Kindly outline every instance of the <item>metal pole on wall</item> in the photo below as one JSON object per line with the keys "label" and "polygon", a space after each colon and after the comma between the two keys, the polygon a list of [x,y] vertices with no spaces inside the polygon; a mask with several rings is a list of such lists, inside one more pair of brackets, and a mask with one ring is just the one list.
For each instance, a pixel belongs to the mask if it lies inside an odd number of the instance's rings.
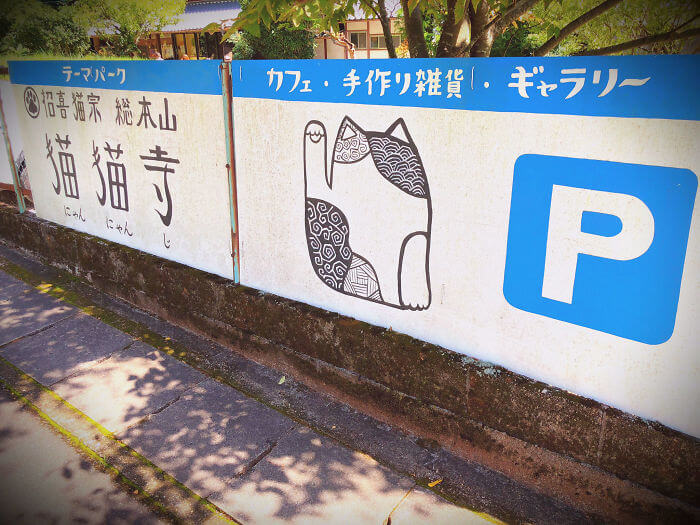
{"label": "metal pole on wall", "polygon": [[0,116],[4,141],[6,148],[11,171],[13,179],[13,183],[17,201],[19,212],[23,214],[26,210],[26,206],[19,179],[8,133],[1,94],[0,97]]}
{"label": "metal pole on wall", "polygon": [[227,165],[229,188],[230,214],[232,242],[232,255],[234,267],[234,283],[240,283],[240,263],[238,231],[237,200],[235,160],[234,135],[232,105],[232,84],[230,63],[222,62],[220,67],[221,75],[226,137],[226,143]]}

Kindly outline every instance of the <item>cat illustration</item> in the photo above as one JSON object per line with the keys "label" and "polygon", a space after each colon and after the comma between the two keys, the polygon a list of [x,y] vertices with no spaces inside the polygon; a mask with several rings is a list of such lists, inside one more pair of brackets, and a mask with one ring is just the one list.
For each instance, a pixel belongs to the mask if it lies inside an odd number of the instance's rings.
{"label": "cat illustration", "polygon": [[341,293],[401,309],[423,310],[429,307],[431,300],[429,260],[432,208],[427,177],[417,149],[403,119],[398,119],[385,132],[366,131],[346,116],[340,126],[328,163],[327,136],[325,127],[320,121],[312,120],[306,126],[304,134],[305,225],[309,255],[315,273],[327,286]]}

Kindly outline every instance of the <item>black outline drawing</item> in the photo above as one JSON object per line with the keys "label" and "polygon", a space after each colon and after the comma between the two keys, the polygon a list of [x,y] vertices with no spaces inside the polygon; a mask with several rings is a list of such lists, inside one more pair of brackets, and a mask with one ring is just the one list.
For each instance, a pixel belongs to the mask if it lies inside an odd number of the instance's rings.
{"label": "black outline drawing", "polygon": [[[403,119],[399,117],[385,132],[365,131],[346,115],[341,124],[333,147],[330,167],[328,163],[327,136],[324,124],[317,120],[310,120],[305,127],[303,152],[305,204],[305,230],[310,261],[317,276],[329,287],[343,294],[404,310],[423,310],[429,307],[432,299],[429,264],[432,218],[432,205],[426,173],[417,149]],[[373,163],[378,176],[405,194],[426,201],[425,230],[408,232],[400,246],[387,246],[388,253],[399,253],[396,262],[396,283],[391,283],[381,282],[371,262],[374,254],[358,254],[351,249],[351,226],[346,215],[339,206],[309,193],[309,179],[325,179],[325,184],[332,195],[335,164],[354,164],[362,161],[370,155]],[[412,255],[424,253],[425,283],[414,275],[402,275],[402,271],[410,265],[415,275],[415,262],[406,262],[406,247],[413,241]],[[420,298],[404,297],[409,294],[402,279],[419,279]],[[382,285],[396,291],[398,304],[387,301],[382,293]],[[322,171],[312,163],[323,164]],[[383,224],[377,224],[377,229],[381,230]]]}
{"label": "black outline drawing", "polygon": [[[37,118],[40,112],[39,99],[38,95],[35,90],[31,87],[26,87],[24,91],[23,97],[26,111],[31,118]],[[31,109],[33,106],[33,110]]]}

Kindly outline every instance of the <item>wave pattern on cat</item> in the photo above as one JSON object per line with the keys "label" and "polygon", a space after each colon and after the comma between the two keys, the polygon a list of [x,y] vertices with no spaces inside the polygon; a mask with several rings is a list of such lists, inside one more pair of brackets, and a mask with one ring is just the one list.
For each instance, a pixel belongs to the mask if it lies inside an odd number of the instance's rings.
{"label": "wave pattern on cat", "polygon": [[339,291],[343,291],[343,284],[348,273],[353,255],[349,243],[349,227],[347,219],[341,210],[329,203],[320,199],[306,198],[306,233],[311,262],[317,275],[330,287]]}
{"label": "wave pattern on cat", "polygon": [[343,286],[344,291],[352,295],[377,301],[383,301],[377,276],[374,269],[369,262],[357,254],[353,254],[353,256],[348,273],[345,279]]}
{"label": "wave pattern on cat", "polygon": [[419,198],[426,198],[428,194],[427,178],[420,159],[410,146],[402,143],[391,137],[370,135],[368,138],[373,159],[378,170],[383,177],[406,193]]}

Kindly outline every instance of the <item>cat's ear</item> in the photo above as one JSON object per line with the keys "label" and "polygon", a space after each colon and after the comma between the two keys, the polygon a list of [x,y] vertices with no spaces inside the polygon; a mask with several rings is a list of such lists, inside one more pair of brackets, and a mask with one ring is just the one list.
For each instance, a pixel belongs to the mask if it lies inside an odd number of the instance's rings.
{"label": "cat's ear", "polygon": [[403,118],[399,118],[387,129],[385,133],[390,136],[401,141],[409,144],[413,144],[413,141],[409,133]]}
{"label": "cat's ear", "polygon": [[338,140],[344,140],[349,139],[357,135],[364,135],[364,130],[357,124],[351,119],[346,115],[340,125],[338,136]]}

